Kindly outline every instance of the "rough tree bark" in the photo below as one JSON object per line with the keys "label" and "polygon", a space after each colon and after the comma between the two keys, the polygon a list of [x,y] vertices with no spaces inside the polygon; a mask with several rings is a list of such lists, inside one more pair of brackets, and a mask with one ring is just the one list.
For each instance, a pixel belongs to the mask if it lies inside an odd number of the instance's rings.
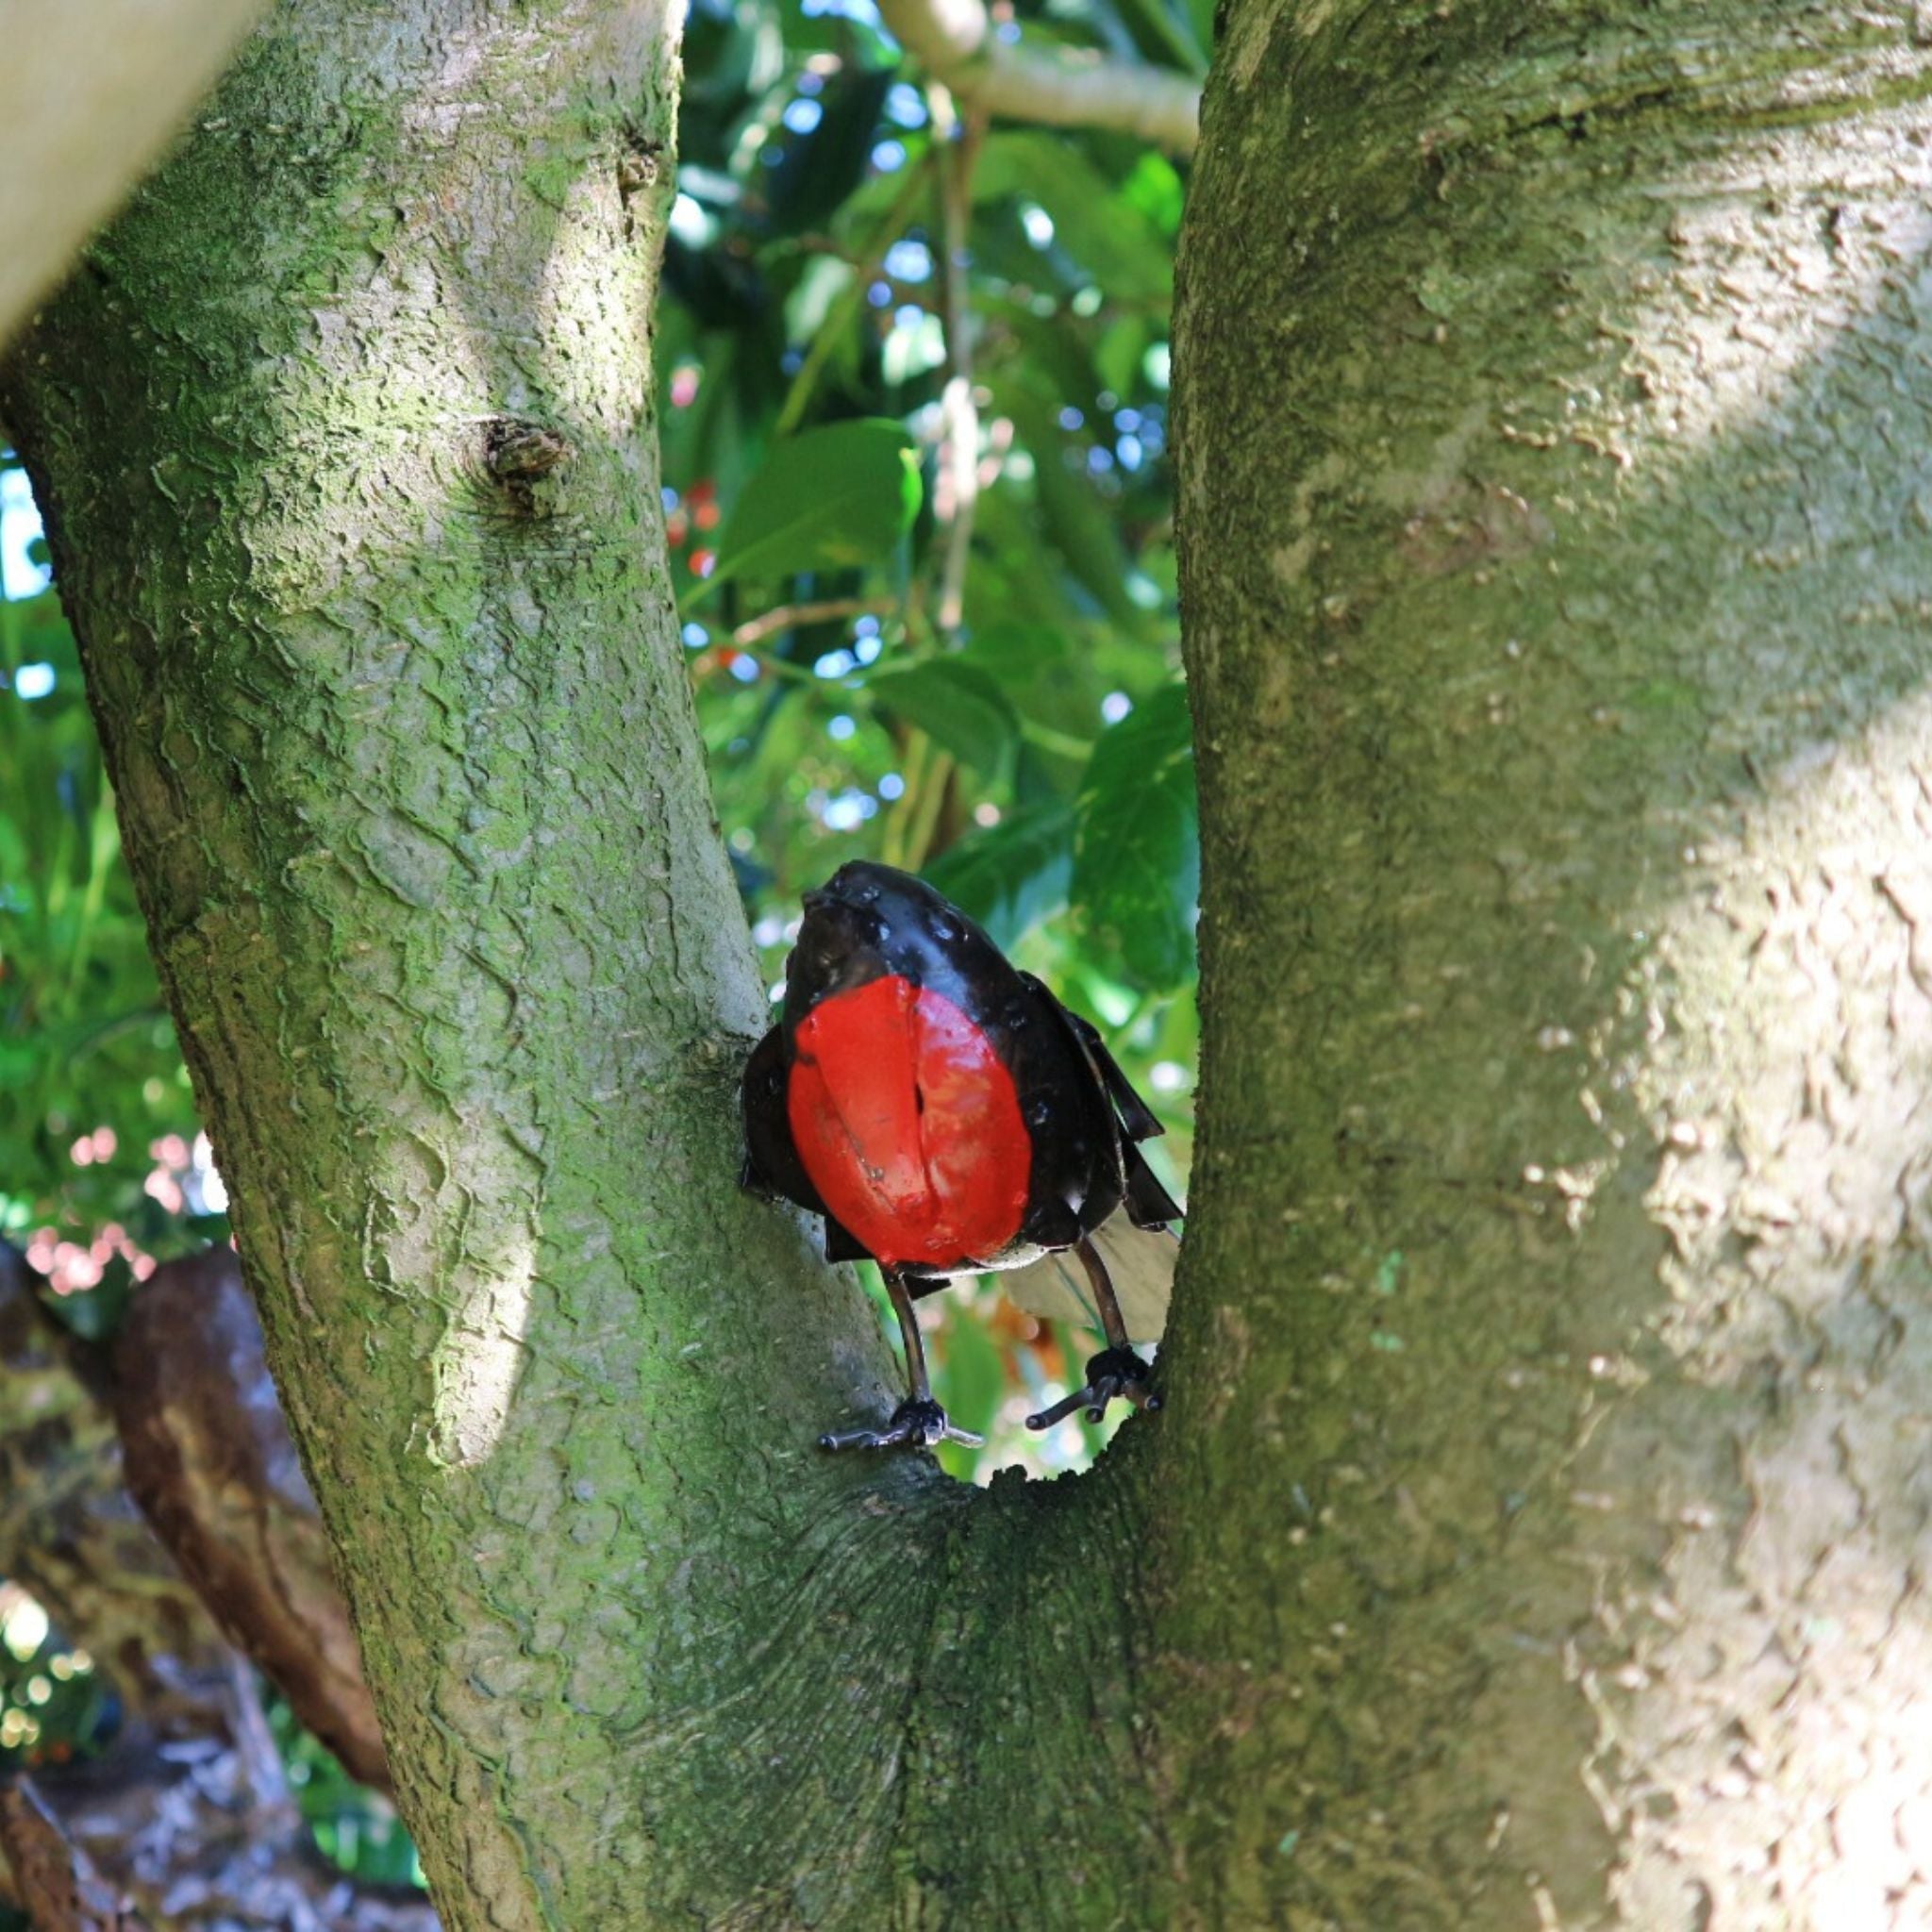
{"label": "rough tree bark", "polygon": [[658,14],[619,5],[336,4],[279,10],[186,151],[21,350],[7,400],[47,505],[144,896],[303,1445],[344,1566],[403,1799],[449,1925],[1871,1925],[1924,1916],[1932,1777],[1921,1714],[1924,1170],[1914,1123],[1932,996],[1923,418],[1928,57],[1907,6],[1234,4],[1206,116],[1180,315],[1184,577],[1204,779],[1206,1058],[1196,1201],[1158,1421],[1136,1424],[1089,1478],[963,1493],[915,1461],[825,1464],[807,1445],[841,1401],[889,1401],[876,1338],[785,1219],[735,1194],[730,1083],[759,1003],[705,798],[661,567],[644,353],[670,105]]}
{"label": "rough tree bark", "polygon": [[1169,1365],[1178,1507],[1158,1550],[1178,1595],[1164,1622],[1165,1769],[1196,1909],[1221,1924],[1881,1928],[1932,1917],[1931,1614],[1924,1594],[1932,951],[1931,460],[1932,34],[1909,4],[1235,4],[1204,116],[1177,317],[1184,611],[1203,770],[1205,1060],[1189,1280]]}

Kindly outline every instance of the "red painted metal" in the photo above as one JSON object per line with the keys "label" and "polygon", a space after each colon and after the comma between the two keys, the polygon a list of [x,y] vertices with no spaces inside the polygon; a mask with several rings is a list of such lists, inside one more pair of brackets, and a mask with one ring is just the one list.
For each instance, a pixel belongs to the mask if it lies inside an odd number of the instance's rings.
{"label": "red painted metal", "polygon": [[1024,1213],[1033,1154],[1013,1081],[988,1037],[951,1001],[899,975],[885,975],[819,1002],[796,1026],[786,1107],[800,1162],[830,1211],[881,1263],[948,1267],[996,1255],[1014,1239]]}

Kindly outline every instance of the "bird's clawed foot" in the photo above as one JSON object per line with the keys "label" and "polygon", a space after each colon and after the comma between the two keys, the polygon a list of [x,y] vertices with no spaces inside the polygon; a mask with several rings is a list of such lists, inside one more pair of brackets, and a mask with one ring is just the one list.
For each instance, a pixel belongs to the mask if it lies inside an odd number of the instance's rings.
{"label": "bird's clawed foot", "polygon": [[857,1428],[824,1433],[819,1439],[821,1447],[833,1452],[851,1448],[933,1447],[947,1440],[971,1447],[982,1447],[985,1438],[955,1426],[941,1405],[929,1399],[912,1398],[901,1403],[884,1428]]}
{"label": "bird's clawed foot", "polygon": [[1154,1412],[1162,1406],[1149,1385],[1150,1368],[1130,1347],[1112,1346],[1091,1357],[1087,1365],[1087,1384],[1046,1409],[1026,1418],[1026,1427],[1038,1431],[1049,1428],[1084,1407],[1091,1423],[1100,1421],[1109,1401],[1119,1398]]}

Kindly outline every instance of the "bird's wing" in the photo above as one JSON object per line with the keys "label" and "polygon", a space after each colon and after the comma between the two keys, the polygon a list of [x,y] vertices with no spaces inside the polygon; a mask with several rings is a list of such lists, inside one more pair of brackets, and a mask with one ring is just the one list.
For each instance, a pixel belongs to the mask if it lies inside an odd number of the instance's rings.
{"label": "bird's wing", "polygon": [[1063,1004],[1036,974],[1020,974],[1026,986],[1058,1018],[1108,1096],[1126,1140],[1136,1141],[1162,1136],[1165,1131],[1158,1119],[1132,1085],[1091,1022]]}

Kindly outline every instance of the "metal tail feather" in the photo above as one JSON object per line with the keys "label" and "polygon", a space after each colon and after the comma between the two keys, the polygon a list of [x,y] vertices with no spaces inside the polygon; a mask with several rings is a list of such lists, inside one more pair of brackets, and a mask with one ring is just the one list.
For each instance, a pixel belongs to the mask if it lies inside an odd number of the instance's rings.
{"label": "metal tail feather", "polygon": [[[1138,1343],[1158,1341],[1164,1328],[1180,1246],[1178,1238],[1164,1227],[1138,1228],[1127,1212],[1117,1212],[1091,1237],[1108,1270],[1130,1340]],[[1000,1291],[1020,1308],[1045,1319],[1077,1322],[1098,1329],[1103,1323],[1081,1261],[1073,1250],[1050,1255],[1027,1267],[1003,1273],[999,1277]]]}

